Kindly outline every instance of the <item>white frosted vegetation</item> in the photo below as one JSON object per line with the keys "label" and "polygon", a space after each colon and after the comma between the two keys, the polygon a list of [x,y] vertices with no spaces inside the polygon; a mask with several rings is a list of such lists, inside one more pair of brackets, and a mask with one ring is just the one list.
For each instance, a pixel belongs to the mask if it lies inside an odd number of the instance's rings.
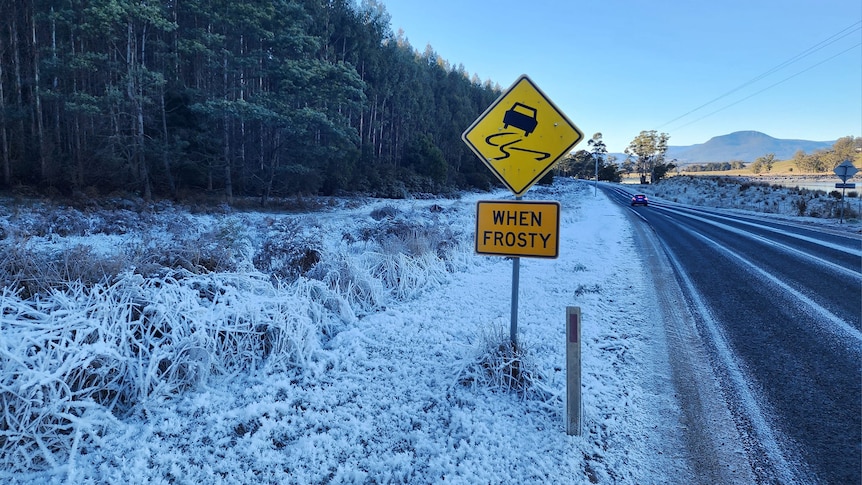
{"label": "white frosted vegetation", "polygon": [[[445,282],[447,273],[462,266],[467,245],[463,234],[441,233],[433,226],[419,227],[398,216],[375,221],[369,218],[349,229],[362,233],[366,240],[357,244],[347,231],[343,240],[325,249],[320,242],[328,230],[301,216],[259,222],[267,231],[260,237],[230,219],[217,222],[215,231],[188,224],[185,233],[178,232],[189,216],[170,213],[163,224],[174,229],[157,237],[157,229],[128,234],[118,247],[93,247],[61,238],[50,228],[42,230],[44,237],[20,234],[22,228],[36,228],[31,219],[5,219],[7,252],[3,262],[4,287],[0,296],[0,455],[4,470],[24,472],[54,468],[98,444],[107,427],[129,417],[144,417],[187,392],[199,389],[211,376],[228,377],[250,374],[290,373],[317,377],[332,365],[324,343],[359,315],[378,311],[391,302],[404,301]],[[258,236],[263,240],[251,266],[251,240]],[[97,279],[77,277],[84,268],[99,268]],[[207,268],[248,268],[247,272],[210,272]]]}
{"label": "white frosted vegetation", "polygon": [[[0,296],[0,399],[4,399],[0,430],[0,481],[7,483],[603,483],[659,483],[687,475],[669,378],[661,324],[655,320],[647,280],[622,209],[586,184],[562,180],[554,186],[531,188],[530,198],[561,201],[560,258],[521,260],[519,348],[508,347],[512,263],[507,259],[473,254],[476,199],[511,199],[510,193],[465,194],[461,200],[339,202],[313,214],[193,213],[169,206],[117,213],[65,211],[63,236],[32,221],[50,219],[40,209],[1,212],[0,274],[7,289]],[[584,434],[572,438],[565,434],[565,337],[563,318],[566,305],[582,306]],[[71,248],[89,256],[64,266]],[[36,268],[50,268],[49,278],[30,278]]]}

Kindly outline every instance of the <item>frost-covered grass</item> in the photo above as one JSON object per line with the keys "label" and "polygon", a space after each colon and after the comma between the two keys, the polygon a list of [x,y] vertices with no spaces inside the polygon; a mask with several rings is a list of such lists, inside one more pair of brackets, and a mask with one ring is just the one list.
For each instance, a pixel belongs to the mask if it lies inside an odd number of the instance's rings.
{"label": "frost-covered grass", "polygon": [[[667,178],[654,185],[637,186],[639,191],[671,201],[701,206],[748,210],[764,213],[823,219],[837,219],[840,215],[840,200],[823,190],[811,190],[806,188],[788,187],[772,183],[758,181],[743,177],[711,176],[687,176],[683,175]],[[859,210],[858,197],[852,197],[852,190],[845,205],[844,219],[858,223],[860,217]]]}
{"label": "frost-covered grass", "polygon": [[[73,209],[43,205],[4,205],[0,212],[0,280],[5,289],[0,296],[0,480],[10,483],[611,483],[661,483],[687,475],[660,322],[654,321],[649,285],[621,209],[577,181],[560,181],[556,186],[531,188],[531,198],[557,200],[562,204],[560,257],[555,260],[522,259],[519,348],[507,346],[511,261],[472,254],[476,199],[511,198],[508,194],[465,194],[461,200],[391,201],[333,201],[315,212],[284,214],[230,211],[197,213],[169,205],[119,205],[113,209]],[[563,317],[567,304],[583,307],[584,435],[576,438],[565,435],[565,351]],[[44,227],[40,221],[58,220],[55,212],[64,213],[64,231]]]}
{"label": "frost-covered grass", "polygon": [[3,404],[0,416],[0,454],[11,471],[28,471],[57,466],[77,454],[88,453],[111,424],[132,416],[146,416],[165,402],[197,388],[212,375],[231,376],[246,372],[292,369],[313,374],[320,371],[320,331],[330,323],[324,320],[323,302],[309,297],[309,286],[273,287],[268,281],[249,275],[218,274],[180,278],[173,276],[146,278],[128,273],[109,285],[73,284],[36,298],[22,299],[7,290],[0,300],[0,353],[4,367],[0,379],[0,398]]}
{"label": "frost-covered grass", "polygon": [[322,347],[344,324],[444,283],[449,273],[465,266],[468,243],[463,232],[436,225],[434,219],[417,222],[395,209],[382,218],[354,212],[350,225],[320,224],[318,213],[289,216],[238,214],[196,216],[167,205],[135,213],[128,211],[85,213],[73,208],[31,204],[4,209],[0,245],[0,364],[0,463],[4,472],[29,472],[54,469],[78,455],[87,455],[119,420],[146,419],[155,409],[198,389],[210,379],[287,372],[307,377],[319,375],[332,365]]}
{"label": "frost-covered grass", "polygon": [[[461,200],[392,201],[367,199],[317,201],[305,212],[280,213],[233,210],[223,207],[205,212],[168,204],[119,201],[80,207],[4,200],[0,214],[0,481],[12,483],[687,483],[691,481],[663,334],[648,279],[623,211],[588,184],[560,179],[553,187],[533,187],[528,198],[561,201],[560,257],[554,260],[522,259],[518,349],[508,345],[511,261],[472,254],[476,199],[511,198],[507,193],[464,194]],[[797,200],[806,200],[805,220],[811,220],[812,210],[835,211],[828,195],[731,180],[676,177],[641,190],[666,200],[798,217]],[[583,317],[583,436],[565,435],[565,306],[580,305]]]}

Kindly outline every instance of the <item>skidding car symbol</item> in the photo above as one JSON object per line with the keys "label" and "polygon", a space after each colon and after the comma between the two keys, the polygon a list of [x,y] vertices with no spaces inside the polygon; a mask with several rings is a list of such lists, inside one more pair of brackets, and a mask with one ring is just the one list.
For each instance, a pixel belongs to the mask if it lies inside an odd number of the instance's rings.
{"label": "skidding car symbol", "polygon": [[536,109],[518,102],[516,102],[510,109],[505,112],[503,120],[504,124],[504,129],[511,125],[524,131],[526,137],[534,131],[537,125],[536,114]]}

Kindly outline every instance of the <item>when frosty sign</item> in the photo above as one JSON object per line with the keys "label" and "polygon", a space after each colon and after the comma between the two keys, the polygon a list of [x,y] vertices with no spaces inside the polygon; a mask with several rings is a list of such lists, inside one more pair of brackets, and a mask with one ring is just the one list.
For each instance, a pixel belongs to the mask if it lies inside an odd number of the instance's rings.
{"label": "when frosty sign", "polygon": [[476,252],[480,254],[504,256],[526,256],[546,258],[556,258],[558,254],[558,244],[560,204],[555,201],[478,201],[477,206],[476,231]]}

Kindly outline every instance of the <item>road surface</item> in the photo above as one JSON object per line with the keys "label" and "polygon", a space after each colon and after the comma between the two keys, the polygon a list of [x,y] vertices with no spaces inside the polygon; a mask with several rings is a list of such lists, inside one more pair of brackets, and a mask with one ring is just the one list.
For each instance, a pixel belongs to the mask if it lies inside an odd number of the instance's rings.
{"label": "road surface", "polygon": [[[851,234],[839,234],[797,224],[727,212],[651,201],[649,207],[629,207],[631,195],[619,187],[607,186],[602,190],[630,211],[642,232],[641,245],[654,244],[652,259],[667,261],[669,279],[675,279],[681,299],[663,297],[678,321],[668,327],[678,343],[671,360],[680,363],[676,378],[682,401],[688,408],[691,441],[707,453],[717,451],[717,457],[698,465],[709,480],[767,483],[813,483],[862,484],[862,315],[862,238]],[[719,424],[725,414],[728,425]]]}

